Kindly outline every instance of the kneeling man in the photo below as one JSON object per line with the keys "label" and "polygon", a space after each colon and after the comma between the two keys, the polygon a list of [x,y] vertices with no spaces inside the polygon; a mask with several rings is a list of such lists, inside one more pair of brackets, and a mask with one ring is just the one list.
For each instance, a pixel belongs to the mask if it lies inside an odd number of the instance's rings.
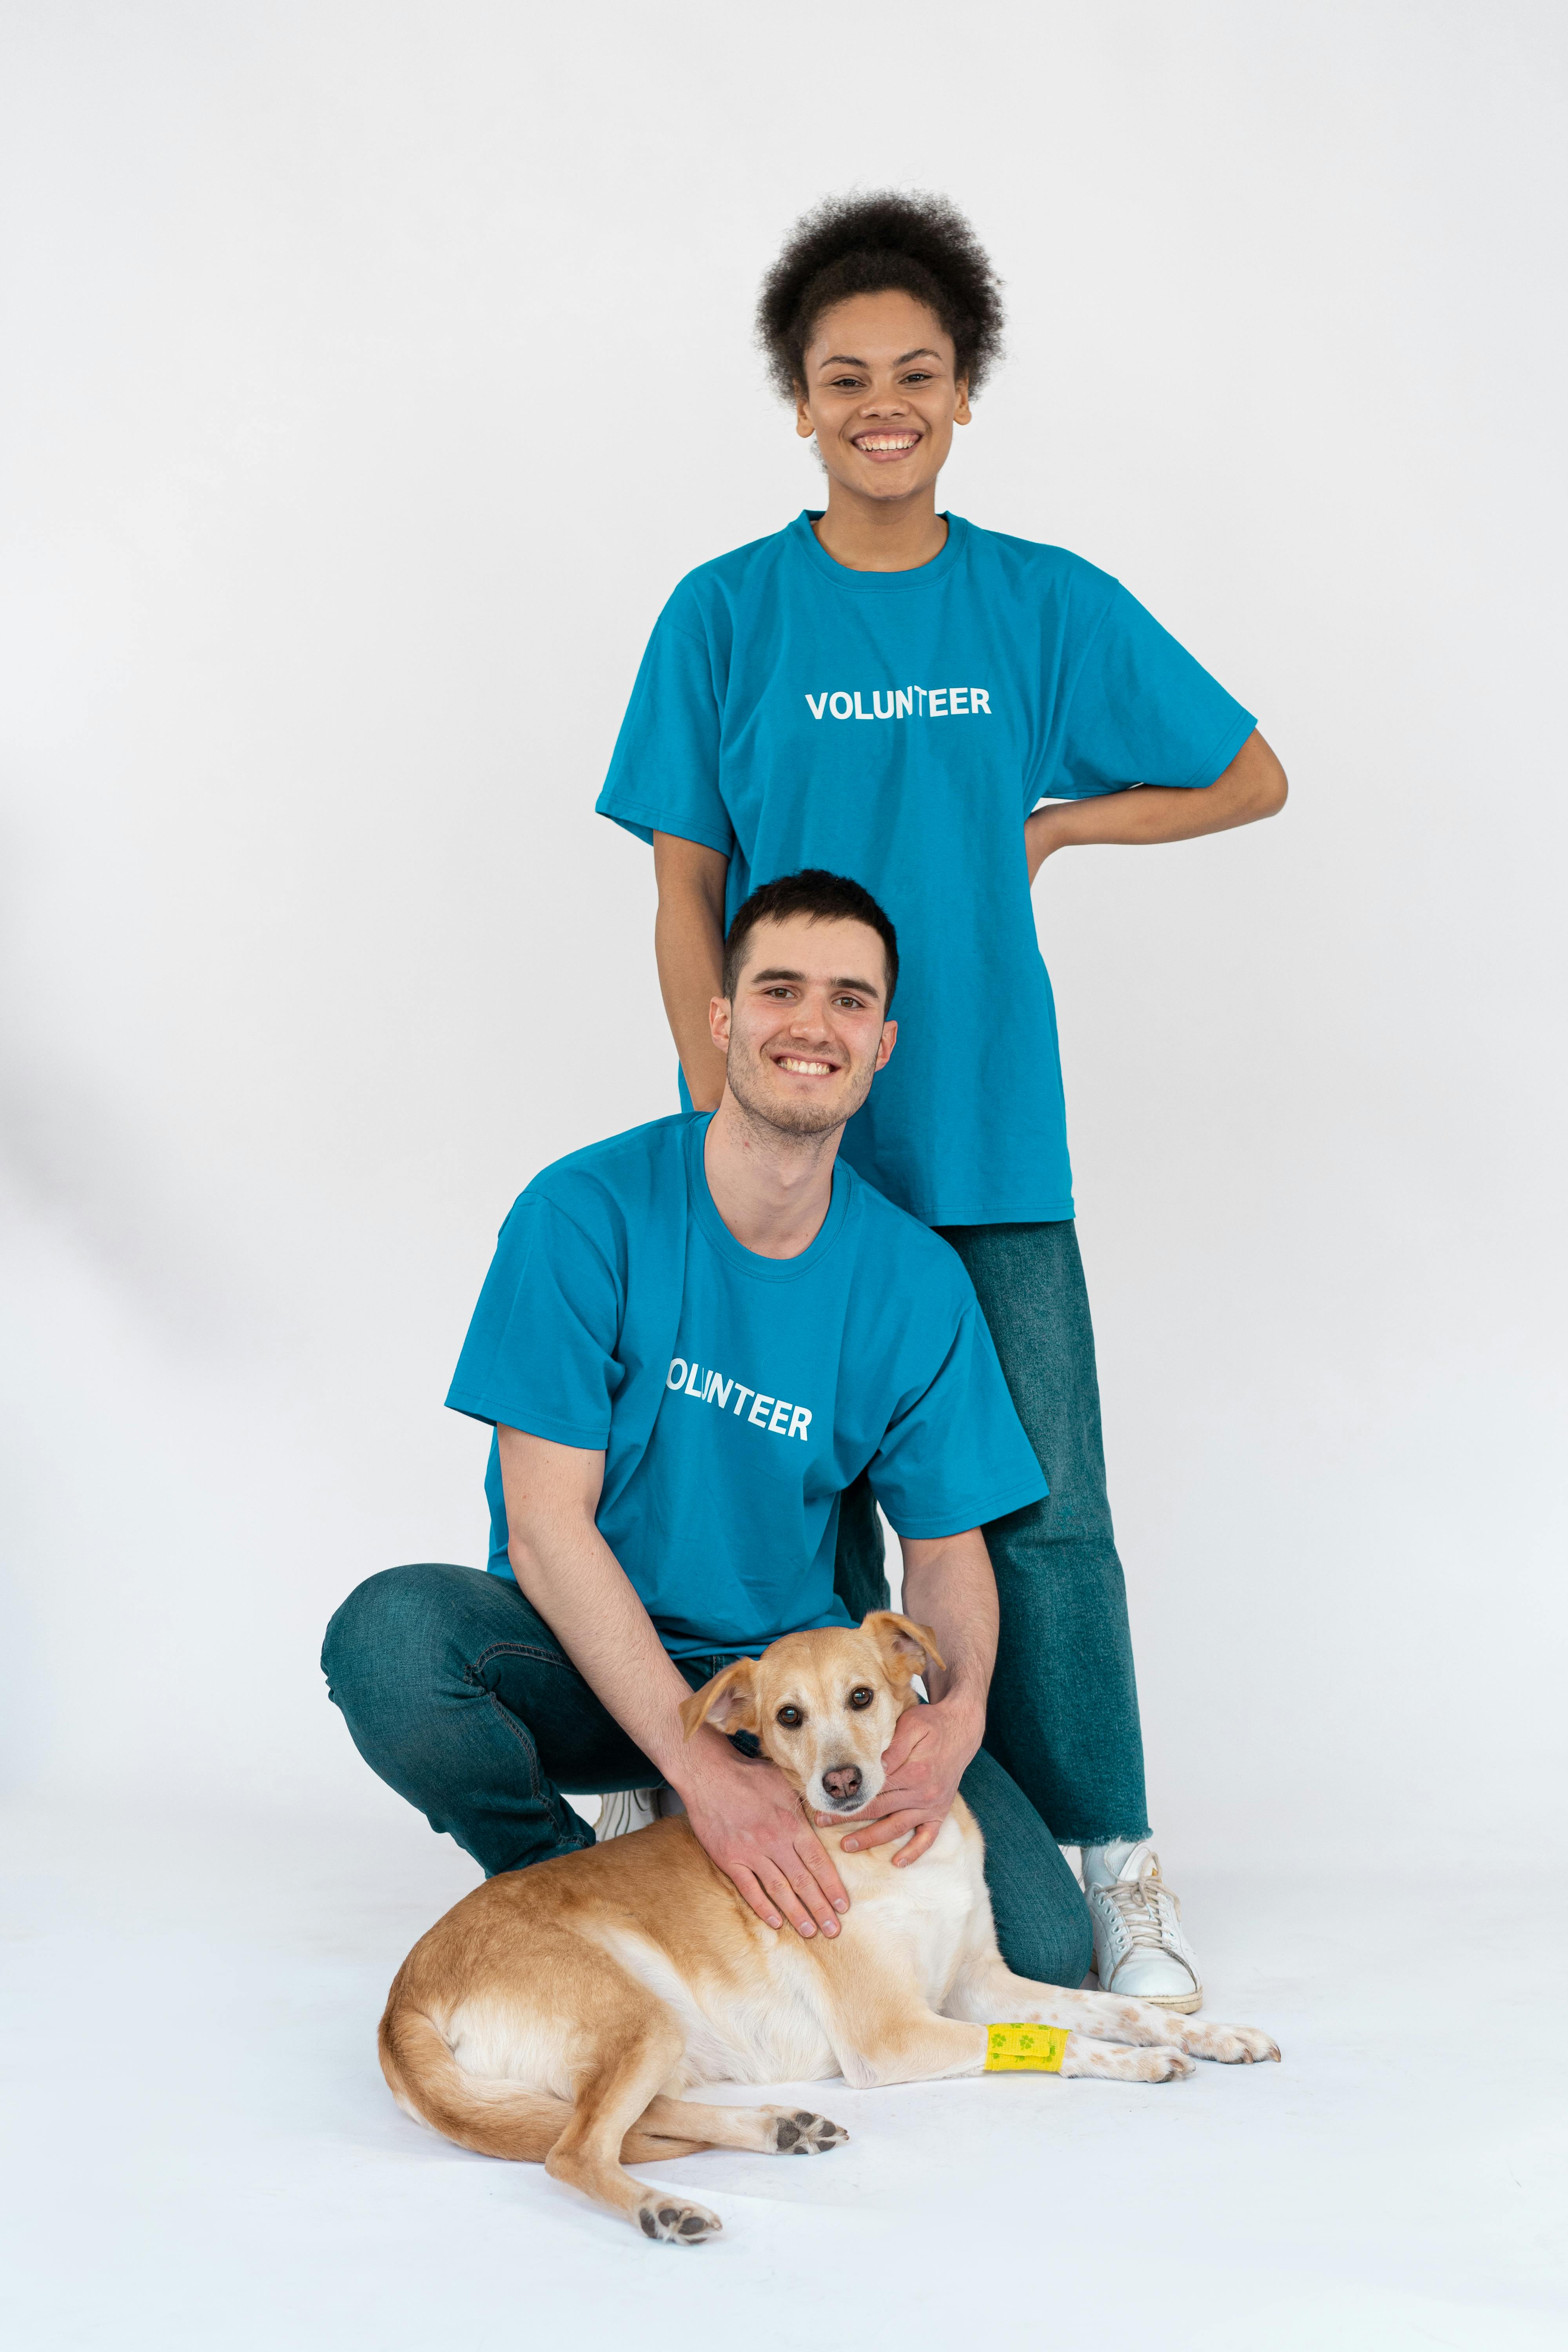
{"label": "kneeling man", "polygon": [[710,1024],[728,1077],[716,1111],[662,1118],[567,1157],[533,1180],[504,1223],[447,1402],[495,1427],[487,1481],[492,1531],[489,1573],[444,1564],[395,1568],[361,1584],[331,1619],[322,1660],[332,1696],[373,1769],[494,1875],[594,1843],[563,1791],[673,1790],[708,1855],[766,1923],[833,1937],[848,1901],[835,1865],[778,1769],[707,1726],[684,1739],[679,1705],[725,1664],[789,1632],[850,1622],[833,1588],[839,1496],[865,1471],[902,1543],[905,1612],[933,1629],[947,1668],[927,1677],[931,1703],[904,1714],[887,1756],[888,1778],[850,1848],[905,1840],[897,1864],[917,1866],[961,1786],[983,1829],[1000,1948],[1017,1975],[1076,1986],[1092,1962],[1088,1906],[1046,1823],[983,1744],[997,1625],[996,1592],[981,1526],[1038,1501],[1047,1485],[1014,1410],[967,1273],[950,1245],[868,1186],[837,1154],[842,1131],[893,1050],[897,940],[883,909],[854,881],[812,870],[764,885],[736,913]]}

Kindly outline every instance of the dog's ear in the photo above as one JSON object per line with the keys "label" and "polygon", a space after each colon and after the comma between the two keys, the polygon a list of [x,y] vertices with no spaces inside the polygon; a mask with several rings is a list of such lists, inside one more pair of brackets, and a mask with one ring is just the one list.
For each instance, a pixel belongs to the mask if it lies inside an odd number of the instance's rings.
{"label": "dog's ear", "polygon": [[726,1736],[741,1730],[754,1732],[757,1725],[756,1660],[743,1657],[732,1663],[685,1701],[679,1709],[687,1740],[705,1720]]}
{"label": "dog's ear", "polygon": [[861,1631],[869,1633],[878,1645],[890,1677],[907,1683],[931,1667],[945,1667],[932,1630],[893,1611],[869,1612],[862,1622]]}

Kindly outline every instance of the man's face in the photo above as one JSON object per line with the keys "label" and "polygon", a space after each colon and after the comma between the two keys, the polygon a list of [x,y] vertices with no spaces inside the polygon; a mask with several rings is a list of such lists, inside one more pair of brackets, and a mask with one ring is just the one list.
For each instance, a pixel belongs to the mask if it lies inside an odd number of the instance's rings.
{"label": "man's face", "polygon": [[885,1018],[887,979],[882,940],[871,927],[851,919],[814,919],[805,915],[759,923],[748,939],[732,1000],[714,998],[710,1009],[710,1034],[727,1058],[727,1086],[743,1108],[785,1133],[807,1137],[841,1127],[864,1102],[875,1073],[886,1064],[894,1045],[897,1024]]}
{"label": "man's face", "polygon": [[797,430],[804,438],[813,435],[829,476],[860,497],[889,502],[915,497],[934,482],[950,451],[954,425],[970,421],[966,383],[955,378],[953,344],[930,310],[905,292],[891,290],[847,299],[823,314],[804,355],[805,382],[797,394]]}

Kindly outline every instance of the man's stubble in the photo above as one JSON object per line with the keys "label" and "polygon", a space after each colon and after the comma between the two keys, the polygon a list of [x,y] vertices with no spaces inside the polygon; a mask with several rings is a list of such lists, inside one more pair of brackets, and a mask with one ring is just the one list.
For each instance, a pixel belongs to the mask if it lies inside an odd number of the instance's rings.
{"label": "man's stubble", "polygon": [[828,1136],[841,1129],[862,1106],[869,1091],[872,1073],[868,1072],[859,1092],[849,1107],[817,1105],[806,1100],[767,1098],[758,1082],[753,1064],[731,1052],[726,1057],[726,1079],[731,1094],[750,1122],[759,1129],[800,1142]]}

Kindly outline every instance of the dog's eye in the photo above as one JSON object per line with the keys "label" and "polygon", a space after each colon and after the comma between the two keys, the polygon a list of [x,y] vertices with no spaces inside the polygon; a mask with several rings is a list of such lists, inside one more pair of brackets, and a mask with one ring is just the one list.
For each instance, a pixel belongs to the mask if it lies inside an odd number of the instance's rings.
{"label": "dog's eye", "polygon": [[801,1712],[796,1706],[786,1706],[777,1710],[776,1720],[782,1727],[788,1728],[799,1727],[804,1719]]}
{"label": "dog's eye", "polygon": [[858,1686],[850,1692],[848,1704],[852,1709],[862,1710],[872,1704],[874,1695],[871,1689],[866,1686]]}

